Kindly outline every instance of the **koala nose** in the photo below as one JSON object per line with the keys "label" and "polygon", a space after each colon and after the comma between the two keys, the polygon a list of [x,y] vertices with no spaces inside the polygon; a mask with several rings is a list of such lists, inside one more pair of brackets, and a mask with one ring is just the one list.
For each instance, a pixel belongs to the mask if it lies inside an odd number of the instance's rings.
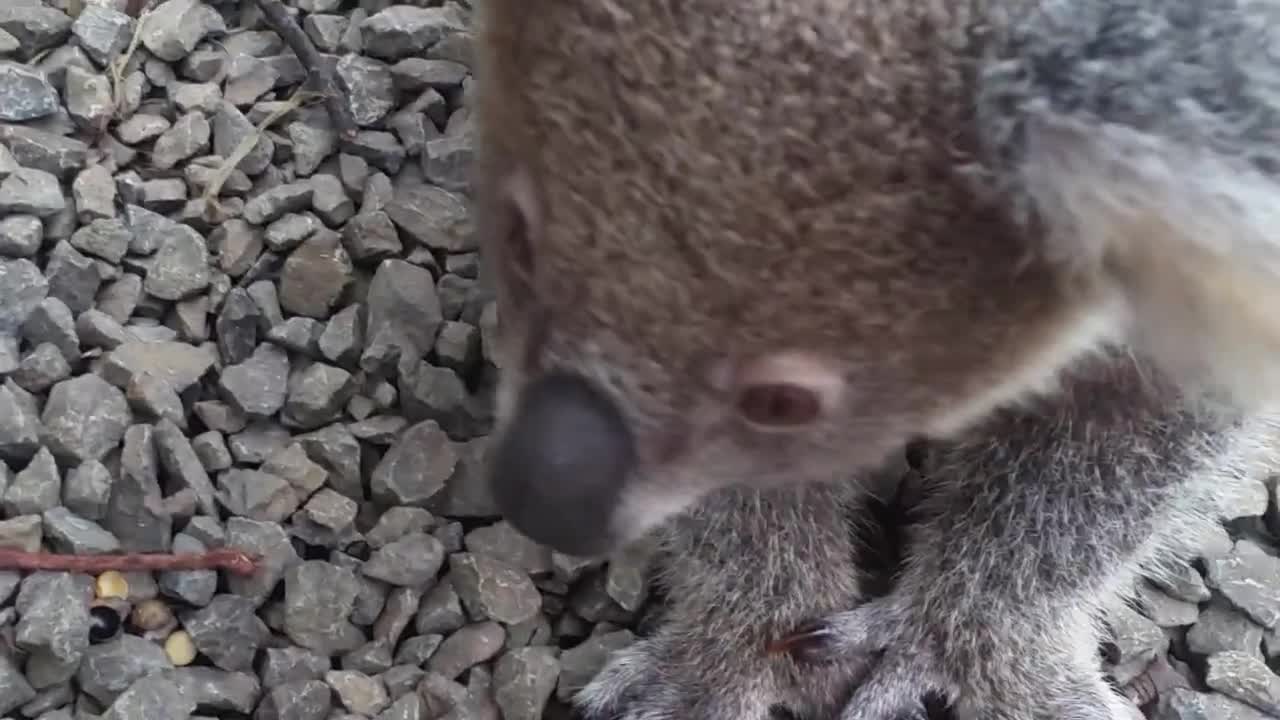
{"label": "koala nose", "polygon": [[605,553],[615,544],[614,515],[623,488],[635,462],[634,438],[615,404],[586,378],[565,372],[551,372],[535,380],[525,388],[492,458],[490,480],[492,493],[506,519],[524,535],[567,555],[589,556]]}

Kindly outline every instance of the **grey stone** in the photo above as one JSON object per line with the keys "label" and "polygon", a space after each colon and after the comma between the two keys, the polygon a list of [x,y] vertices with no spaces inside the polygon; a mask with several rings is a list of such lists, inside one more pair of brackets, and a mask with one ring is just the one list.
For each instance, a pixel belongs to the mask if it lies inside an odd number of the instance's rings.
{"label": "grey stone", "polygon": [[[25,579],[19,591],[15,605],[20,619],[16,626],[14,638],[19,647],[29,652],[45,656],[62,665],[71,665],[72,673],[89,645],[89,604],[92,597],[92,581],[88,576],[68,573],[38,572]],[[54,683],[36,683],[34,677],[32,683],[38,689]],[[53,682],[63,682],[67,677],[60,677]]]}
{"label": "grey stone", "polygon": [[13,157],[22,167],[41,170],[62,179],[68,179],[85,166],[89,149],[88,145],[80,140],[25,126],[9,125],[0,127],[0,140],[6,144]]}
{"label": "grey stone", "polygon": [[[194,698],[183,691],[183,689],[166,677],[156,675],[141,677],[114,701],[101,720],[136,720],[143,717],[149,720],[188,720],[195,711],[196,705]],[[170,0],[170,2],[179,2],[183,0]]]}
{"label": "grey stone", "polygon": [[120,473],[112,487],[103,526],[120,540],[124,549],[135,552],[163,552],[168,550],[171,539],[172,517],[155,511],[153,503],[161,496],[158,475],[158,465],[151,426],[135,425],[126,430],[120,462]]}
{"label": "grey stone", "polygon": [[42,520],[39,515],[25,515],[11,518],[0,522],[0,547],[25,551],[34,552],[39,550],[43,533]]}
{"label": "grey stone", "polygon": [[491,621],[467,625],[450,634],[441,644],[428,662],[427,669],[452,680],[468,669],[495,657],[502,648],[506,637],[506,632],[500,624]]}
{"label": "grey stone", "polygon": [[255,715],[255,720],[324,720],[329,717],[332,706],[332,691],[328,685],[318,680],[314,680],[270,687]]}
{"label": "grey stone", "polygon": [[212,713],[238,713],[246,715],[251,714],[261,694],[261,687],[257,678],[251,673],[225,671],[206,667],[182,667],[164,673],[164,677],[178,686],[186,697],[194,701],[197,711]]}
{"label": "grey stone", "polygon": [[181,400],[174,389],[164,380],[152,375],[143,374],[134,376],[126,388],[126,398],[132,410],[149,419],[165,419],[174,423],[181,423],[181,427],[185,427],[185,410]]}
{"label": "grey stone", "polygon": [[126,387],[137,375],[150,375],[164,380],[178,393],[184,393],[211,370],[217,361],[216,352],[211,345],[195,346],[180,342],[162,341],[151,342],[141,341],[129,341],[119,346],[104,358],[103,375],[110,382],[119,387]]}
{"label": "grey stone", "polygon": [[405,639],[400,645],[395,656],[394,662],[398,664],[407,664],[415,666],[424,666],[444,639],[442,635],[436,634],[418,635]]}
{"label": "grey stone", "polygon": [[284,479],[292,486],[299,497],[309,497],[316,493],[325,483],[329,474],[325,468],[308,457],[301,444],[293,442],[269,456],[262,466],[263,471],[272,473]]}
{"label": "grey stone", "polygon": [[387,213],[378,211],[353,217],[345,226],[343,232],[344,244],[351,256],[358,262],[379,263],[386,259],[399,255],[403,250],[396,228]]}
{"label": "grey stone", "polygon": [[167,419],[162,419],[154,427],[154,437],[158,458],[174,486],[179,489],[188,488],[195,493],[201,512],[212,517],[218,515],[213,484],[190,442],[177,424]]}
{"label": "grey stone", "polygon": [[19,58],[25,60],[32,58],[47,49],[61,44],[69,33],[72,21],[66,14],[37,0],[9,0],[0,6],[0,28],[13,36],[19,42]]}
{"label": "grey stone", "polygon": [[221,433],[216,430],[212,430],[201,434],[191,439],[192,446],[207,472],[216,472],[230,468],[233,462],[231,454]]}
{"label": "grey stone", "polygon": [[350,258],[342,246],[340,236],[331,231],[323,230],[315,234],[290,254],[284,265],[280,282],[280,300],[284,309],[293,314],[322,319],[327,318],[351,280],[354,267]]}
{"label": "grey stone", "polygon": [[503,720],[539,720],[554,690],[560,674],[560,665],[555,649],[547,647],[525,647],[509,651],[501,656],[496,664],[493,677],[494,687],[494,698],[502,712]]}
{"label": "grey stone", "polygon": [[1273,716],[1280,715],[1280,678],[1255,654],[1231,651],[1226,651],[1209,656],[1207,661],[1206,684],[1212,689],[1246,703]]}
{"label": "grey stone", "polygon": [[402,233],[424,247],[447,252],[461,252],[477,250],[473,222],[464,199],[459,195],[439,187],[420,183],[401,183],[395,190],[395,197],[385,210]]}
{"label": "grey stone", "polygon": [[34,263],[25,259],[6,260],[0,259],[0,336],[17,334],[29,315],[49,293],[50,284]]}
{"label": "grey stone", "polygon": [[[158,584],[160,591],[167,596],[176,598],[194,607],[205,607],[211,602],[217,590],[218,580],[217,570],[202,570],[168,571],[159,573]],[[180,533],[173,538],[172,549],[174,553],[204,553],[209,548],[201,541],[187,533]]]}
{"label": "grey stone", "polygon": [[153,165],[161,169],[170,169],[185,160],[208,151],[212,134],[211,126],[203,114],[198,112],[191,112],[181,117],[155,141],[152,156]]}
{"label": "grey stone", "polygon": [[426,140],[422,153],[422,165],[424,177],[433,184],[452,192],[464,192],[469,190],[471,183],[471,175],[475,160],[474,142],[470,133]]}
{"label": "grey stone", "polygon": [[128,204],[125,209],[126,221],[133,233],[130,243],[130,252],[138,255],[149,256],[155,254],[166,241],[175,234],[183,231],[180,224],[164,216],[133,204]]}
{"label": "grey stone", "polygon": [[36,69],[14,62],[0,61],[0,120],[21,122],[41,118],[56,113],[59,108],[59,100],[57,92],[44,74]]}
{"label": "grey stone", "polygon": [[231,276],[238,278],[247,272],[262,253],[264,245],[262,232],[241,219],[236,218],[228,221],[214,230],[210,239],[212,244],[218,248],[218,263],[221,270]]}
{"label": "grey stone", "polygon": [[75,66],[68,66],[65,75],[65,100],[68,114],[79,126],[87,129],[91,132],[100,132],[105,130],[116,110],[110,80],[104,75]]}
{"label": "grey stone", "polygon": [[122,634],[107,642],[87,647],[75,676],[79,687],[87,694],[103,704],[108,704],[140,678],[173,668],[160,645],[132,634]]}
{"label": "grey stone", "polygon": [[231,57],[226,73],[224,95],[227,102],[240,107],[251,105],[271,90],[280,79],[278,67],[259,58],[243,55],[236,55]]}
{"label": "grey stone", "polygon": [[325,174],[317,174],[310,177],[313,188],[312,207],[316,214],[327,224],[331,227],[340,227],[350,219],[355,213],[355,205],[347,195],[339,178],[333,175]]}
{"label": "grey stone", "polygon": [[366,541],[372,548],[376,549],[412,533],[427,532],[436,526],[436,519],[425,509],[414,507],[392,507],[382,513],[374,527],[365,534]]}
{"label": "grey stone", "polygon": [[214,115],[213,120],[215,149],[213,153],[227,158],[218,147],[217,140],[219,111],[219,107],[224,104],[220,86],[215,83],[194,83],[172,82],[167,84],[168,97],[177,110],[183,113],[194,112],[198,111],[207,115]]}
{"label": "grey stone", "polygon": [[274,252],[283,253],[291,251],[296,248],[318,231],[323,225],[314,214],[304,212],[287,214],[268,225],[265,232],[266,245]]}
{"label": "grey stone", "polygon": [[[73,198],[78,220],[83,223],[90,223],[115,218],[116,185],[109,171],[103,165],[91,165],[77,175],[72,185]],[[112,252],[102,258],[114,264],[118,263],[124,252],[118,254]],[[113,227],[124,230],[123,224],[118,222]],[[127,249],[127,238],[123,244]],[[110,247],[120,246],[118,242]]]}
{"label": "grey stone", "polygon": [[443,320],[433,278],[429,271],[400,260],[386,260],[381,263],[370,285],[367,297],[367,325],[365,329],[366,348],[361,359],[361,368],[372,374],[387,374],[401,358],[421,357],[434,343],[436,334]]}
{"label": "grey stone", "polygon": [[142,205],[157,212],[166,213],[172,213],[182,209],[186,205],[188,198],[186,184],[179,178],[162,178],[144,181],[140,186]]}
{"label": "grey stone", "polygon": [[[235,105],[229,102],[220,102],[217,106],[212,122],[214,154],[226,158],[231,157],[240,144],[256,133],[256,128]],[[270,164],[275,153],[274,142],[264,135],[260,137],[248,154],[236,165],[237,169],[252,177],[261,174]],[[286,207],[300,202],[290,195],[279,193],[260,202],[256,205],[251,201],[245,209],[245,219],[255,224],[263,224],[271,220],[263,219],[269,214],[276,212],[283,214],[282,206]],[[309,195],[301,204],[304,208],[310,201]]]}
{"label": "grey stone", "polygon": [[266,472],[242,469],[232,469],[220,475],[218,481],[220,489],[218,496],[223,505],[235,515],[268,522],[280,522],[289,517],[298,507],[298,496],[284,479]]}
{"label": "grey stone", "polygon": [[294,520],[294,533],[312,545],[329,546],[341,544],[354,535],[354,525],[358,510],[356,502],[330,489],[322,489],[308,500]]}
{"label": "grey stone", "polygon": [[317,348],[325,358],[343,367],[354,368],[358,362],[363,346],[363,331],[365,323],[362,305],[352,303],[334,315],[324,327],[317,341]]}
{"label": "grey stone", "polygon": [[[287,129],[288,135],[293,147],[294,162],[295,170],[299,176],[305,177],[310,176],[318,170],[323,162],[335,152],[338,146],[338,137],[336,132],[329,128],[317,127],[301,122],[292,122]],[[307,21],[313,20],[316,16],[308,16]]]}
{"label": "grey stone", "polygon": [[225,22],[219,14],[200,0],[165,0],[150,14],[142,32],[142,44],[157,57],[167,62],[177,62],[192,52],[200,41],[211,33],[223,34],[226,30]]}
{"label": "grey stone", "polygon": [[431,500],[429,508],[436,513],[459,518],[493,518],[501,515],[489,489],[486,479],[487,457],[489,438],[481,437],[455,446],[459,456],[457,468],[447,480],[444,491]]}
{"label": "grey stone", "polygon": [[285,577],[285,632],[295,644],[328,655],[353,650],[366,642],[364,635],[349,619],[355,607],[359,586],[356,576],[348,570],[323,561],[308,561],[299,564],[287,571]]}
{"label": "grey stone", "polygon": [[43,520],[44,534],[53,549],[58,552],[79,555],[92,555],[118,552],[121,544],[113,535],[91,520],[77,516],[65,507],[54,507],[43,512]]}
{"label": "grey stone", "polygon": [[312,430],[338,419],[344,406],[357,389],[355,378],[345,370],[322,363],[315,362],[302,367],[291,374],[288,385],[288,395],[281,417],[287,426],[306,430]]}
{"label": "grey stone", "polygon": [[469,552],[490,557],[532,575],[546,574],[552,571],[551,550],[547,547],[537,543],[518,531],[506,521],[501,521],[495,524],[479,527],[466,534],[465,545]]}
{"label": "grey stone", "polygon": [[231,436],[228,444],[233,457],[237,463],[248,465],[259,465],[273,454],[287,445],[290,441],[290,435],[287,429],[281,427],[273,421],[264,419],[255,419],[241,432]]}
{"label": "grey stone", "polygon": [[198,650],[222,670],[238,671],[251,669],[254,656],[258,649],[268,638],[269,630],[256,613],[256,603],[250,599],[232,594],[222,594],[214,597],[205,608],[182,615],[182,624],[190,634]]}
{"label": "grey stone", "polygon": [[429,420],[413,426],[404,432],[398,441],[384,456],[373,471],[371,485],[374,499],[385,505],[423,505],[445,487],[445,481],[453,474],[458,463],[458,455],[451,441],[435,422]]}
{"label": "grey stone", "polygon": [[74,318],[69,308],[59,298],[47,297],[33,309],[23,326],[23,336],[30,343],[34,345],[50,344],[56,347],[60,354],[69,362],[77,361],[80,357],[79,340],[76,330]]}
{"label": "grey stone", "polygon": [[227,578],[228,591],[252,600],[257,604],[262,604],[275,588],[288,570],[301,562],[284,529],[278,523],[257,521],[232,516],[227,522],[226,541],[228,546],[242,549],[260,557],[256,572],[250,576],[235,575]]}
{"label": "grey stone", "polygon": [[340,493],[357,500],[364,500],[363,478],[361,471],[362,450],[359,442],[339,423],[311,432],[296,436],[296,440],[300,443],[307,455],[329,473],[328,484]]}
{"label": "grey stone", "polygon": [[363,127],[370,127],[375,125],[394,109],[397,101],[397,94],[390,68],[384,63],[376,59],[353,54],[344,56],[337,64],[336,73],[350,90],[347,95],[353,118],[357,124]]}
{"label": "grey stone", "polygon": [[129,406],[122,392],[95,375],[84,375],[57,383],[51,390],[42,415],[46,443],[56,456],[72,464],[101,459],[118,445],[131,421]]}
{"label": "grey stone", "polygon": [[37,695],[36,691],[25,678],[21,670],[11,657],[6,653],[0,653],[0,713],[7,713],[15,710],[34,699]]}
{"label": "grey stone", "polygon": [[116,134],[122,142],[130,145],[143,143],[159,137],[171,127],[171,122],[162,116],[140,113],[119,124],[116,128]]}
{"label": "grey stone", "polygon": [[359,24],[366,53],[389,61],[419,55],[427,48],[439,42],[447,35],[465,30],[467,26],[464,18],[453,7],[423,8],[407,5],[395,5],[371,16]]}
{"label": "grey stone", "polygon": [[1220,694],[1196,692],[1185,688],[1176,688],[1170,692],[1166,706],[1162,710],[1158,720],[1264,720],[1268,716],[1245,704]]}
{"label": "grey stone", "polygon": [[98,460],[89,460],[73,468],[67,473],[62,490],[63,494],[62,501],[67,509],[78,516],[91,520],[101,520],[105,514],[111,490],[112,480],[109,470]]}
{"label": "grey stone", "polygon": [[267,334],[266,339],[283,347],[290,351],[310,357],[315,357],[319,355],[319,340],[324,331],[324,324],[316,319],[296,316],[287,319],[284,323],[274,326]]}
{"label": "grey stone", "polygon": [[371,165],[391,176],[399,175],[407,156],[406,150],[393,133],[376,130],[365,130],[357,133],[354,138],[344,139],[339,146],[344,152],[361,157]]}
{"label": "grey stone", "polygon": [[612,653],[621,650],[634,643],[636,638],[630,631],[623,630],[590,637],[578,645],[563,652],[560,657],[560,678],[556,690],[556,697],[562,702],[567,702],[593,678],[604,665]]}
{"label": "grey stone", "polygon": [[44,237],[44,229],[40,219],[32,215],[10,215],[0,220],[0,254],[12,257],[32,257],[39,249]]}
{"label": "grey stone", "polygon": [[440,542],[428,534],[419,532],[406,535],[377,549],[363,566],[364,575],[393,585],[420,588],[433,581],[444,562],[444,549]]}
{"label": "grey stone", "polygon": [[86,254],[118,265],[128,251],[132,233],[122,220],[114,219],[97,219],[77,230],[69,239],[71,246]]}
{"label": "grey stone", "polygon": [[321,679],[331,668],[331,663],[329,658],[298,647],[283,647],[266,649],[261,671],[262,682],[267,687],[303,682]]}
{"label": "grey stone", "polygon": [[262,225],[272,222],[289,213],[296,213],[310,208],[313,192],[313,188],[310,182],[296,182],[276,186],[264,191],[251,199],[244,208],[244,219],[256,225]]}
{"label": "grey stone", "polygon": [[215,330],[218,348],[224,363],[234,365],[245,362],[251,358],[257,346],[259,330],[262,323],[262,313],[258,305],[245,289],[236,287],[228,293],[215,324]]}
{"label": "grey stone", "polygon": [[164,300],[175,301],[185,299],[208,288],[211,280],[208,249],[204,239],[194,229],[184,225],[175,225],[172,233],[162,240],[144,281],[144,288],[148,294]]}
{"label": "grey stone", "polygon": [[391,703],[386,688],[380,680],[358,672],[347,670],[333,670],[325,673],[325,681],[331,687],[343,706],[349,711],[366,717],[376,715],[386,708]]}
{"label": "grey stone", "polygon": [[23,167],[12,173],[0,183],[0,214],[28,214],[43,218],[55,215],[65,209],[66,202],[56,176],[42,170]]}
{"label": "grey stone", "polygon": [[283,407],[286,399],[289,368],[289,358],[285,351],[273,345],[264,344],[259,346],[248,360],[224,369],[219,379],[219,387],[225,400],[245,415],[266,417],[274,414]]}
{"label": "grey stone", "polygon": [[55,383],[70,377],[71,369],[65,357],[57,347],[49,342],[38,345],[21,360],[18,370],[11,375],[14,382],[23,389],[31,393],[42,393]]}
{"label": "grey stone", "polygon": [[128,15],[104,4],[89,3],[84,5],[70,28],[80,47],[100,66],[106,66],[127,48],[132,37],[134,20]]}
{"label": "grey stone", "polygon": [[53,456],[46,448],[40,448],[26,468],[14,475],[3,495],[3,500],[0,505],[9,517],[39,514],[59,505],[61,490],[61,478]]}
{"label": "grey stone", "polygon": [[1234,550],[1226,556],[1209,560],[1207,578],[1209,585],[1217,589],[1237,607],[1266,628],[1272,628],[1280,624],[1280,559],[1270,555],[1254,542],[1249,540],[1236,541]]}
{"label": "grey stone", "polygon": [[516,624],[527,621],[536,616],[541,607],[541,595],[525,573],[496,559],[471,553],[456,553],[449,558],[451,582],[469,616],[475,620],[495,620],[508,624]]}

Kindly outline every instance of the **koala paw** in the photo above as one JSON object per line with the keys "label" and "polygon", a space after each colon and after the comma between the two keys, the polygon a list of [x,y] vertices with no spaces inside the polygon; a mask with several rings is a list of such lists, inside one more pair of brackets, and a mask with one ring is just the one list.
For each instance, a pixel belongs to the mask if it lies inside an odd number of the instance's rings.
{"label": "koala paw", "polygon": [[[806,625],[783,642],[788,652],[799,661],[816,666],[846,656],[879,658],[837,715],[842,720],[923,720],[946,716],[961,720],[1132,720],[1141,717],[1132,703],[1114,692],[1103,678],[1099,663],[1089,664],[1078,650],[1081,638],[1093,637],[1087,627],[1062,630],[1061,638],[1043,627],[1021,622],[951,625],[943,631],[890,596]],[[1038,630],[1034,637],[1026,629],[1034,627]],[[938,707],[949,708],[941,716]]]}
{"label": "koala paw", "polygon": [[769,657],[763,650],[763,644],[751,651],[742,646],[735,651],[722,644],[719,651],[710,650],[710,642],[675,633],[644,640],[614,654],[607,664],[573,700],[577,716],[585,720],[803,720],[833,717],[866,667],[865,663],[844,663],[815,670],[800,667],[788,657]]}

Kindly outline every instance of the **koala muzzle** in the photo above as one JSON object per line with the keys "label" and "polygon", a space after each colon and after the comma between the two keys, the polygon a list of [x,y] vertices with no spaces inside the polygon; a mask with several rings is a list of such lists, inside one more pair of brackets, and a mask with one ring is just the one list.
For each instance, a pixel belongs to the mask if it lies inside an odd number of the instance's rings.
{"label": "koala muzzle", "polygon": [[564,372],[552,372],[535,379],[525,386],[515,411],[492,458],[490,481],[493,495],[506,519],[524,535],[568,555],[589,556],[605,553],[618,541],[613,519],[625,484],[637,457],[633,437],[616,404],[584,377]]}

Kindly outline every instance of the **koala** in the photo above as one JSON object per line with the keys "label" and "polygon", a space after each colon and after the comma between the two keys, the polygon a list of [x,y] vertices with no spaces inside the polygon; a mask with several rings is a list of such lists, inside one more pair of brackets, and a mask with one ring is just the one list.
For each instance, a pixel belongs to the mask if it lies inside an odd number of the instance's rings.
{"label": "koala", "polygon": [[[1135,577],[1193,553],[1226,504],[1276,465],[1280,384],[1280,0],[486,0],[478,6],[476,195],[479,241],[497,294],[497,438],[488,481],[502,512],[523,534],[568,554],[602,557],[643,536],[660,537],[672,606],[655,634],[618,653],[575,701],[587,719],[750,720],[785,717],[896,720],[945,702],[960,720],[1120,720],[1133,710],[1103,679],[1096,654],[1103,615],[1128,595]],[[892,583],[873,591],[853,538],[878,469],[918,437],[933,446]]]}

